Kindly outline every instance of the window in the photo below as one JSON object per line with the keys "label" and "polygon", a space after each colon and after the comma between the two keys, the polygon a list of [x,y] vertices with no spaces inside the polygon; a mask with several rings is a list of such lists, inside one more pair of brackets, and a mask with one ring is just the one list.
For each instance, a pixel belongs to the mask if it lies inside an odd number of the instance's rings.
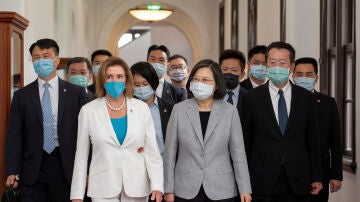
{"label": "window", "polygon": [[320,88],[321,92],[334,96],[337,102],[340,118],[340,122],[343,144],[343,164],[344,170],[355,173],[356,169],[355,152],[356,145],[355,144],[355,78],[356,69],[355,58],[355,43],[354,39],[355,35],[355,9],[355,0],[321,0],[321,25],[320,30],[321,34],[320,41],[320,71],[321,75]]}

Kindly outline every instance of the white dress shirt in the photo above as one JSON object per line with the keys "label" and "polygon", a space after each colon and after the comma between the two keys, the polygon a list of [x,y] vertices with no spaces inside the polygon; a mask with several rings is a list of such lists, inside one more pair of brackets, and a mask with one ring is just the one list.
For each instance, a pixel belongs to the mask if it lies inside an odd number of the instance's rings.
{"label": "white dress shirt", "polygon": [[[278,123],[279,123],[278,108],[278,103],[280,96],[278,93],[279,89],[270,81],[269,82],[269,90],[273,107],[276,118]],[[286,85],[282,88],[284,94],[284,98],[286,103],[287,113],[289,117],[290,112],[291,98],[292,93],[291,90],[292,89],[291,86],[290,82],[288,81]]]}
{"label": "white dress shirt", "polygon": [[163,78],[159,80],[159,84],[156,90],[156,95],[161,98],[162,96],[163,89],[165,78],[164,76]]}
{"label": "white dress shirt", "polygon": [[[53,117],[53,121],[55,138],[55,143],[58,148],[59,145],[57,129],[57,124],[58,112],[59,92],[59,81],[58,76],[57,76],[52,79],[48,81],[49,85],[50,83],[49,92],[51,100],[51,104]],[[38,84],[39,90],[40,102],[42,102],[42,99],[45,89],[43,85],[47,82],[40,78],[38,78]]]}

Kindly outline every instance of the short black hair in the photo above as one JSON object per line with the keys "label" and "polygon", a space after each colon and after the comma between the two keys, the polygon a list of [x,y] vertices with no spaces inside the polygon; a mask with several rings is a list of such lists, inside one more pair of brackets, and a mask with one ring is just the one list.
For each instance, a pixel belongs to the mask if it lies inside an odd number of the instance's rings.
{"label": "short black hair", "polygon": [[139,74],[140,75],[147,80],[150,85],[155,92],[159,84],[159,79],[155,70],[151,64],[147,62],[136,62],[138,63],[133,64],[130,69],[133,76],[135,76],[135,74]]}
{"label": "short black hair", "polygon": [[217,88],[214,92],[213,98],[216,99],[222,99],[225,95],[226,89],[222,72],[220,67],[219,64],[214,61],[210,59],[206,59],[199,61],[193,68],[189,76],[190,79],[187,81],[186,88],[188,93],[188,97],[190,98],[194,97],[190,89],[191,78],[193,78],[196,72],[201,68],[209,68],[212,72],[214,77],[215,83],[215,87],[217,87]]}
{"label": "short black hair", "polygon": [[52,48],[54,50],[55,56],[58,56],[59,54],[59,47],[56,41],[52,39],[46,38],[42,39],[40,39],[31,45],[29,49],[30,54],[32,55],[32,52],[35,47],[36,46],[37,46],[41,49],[47,49]]}
{"label": "short black hair", "polygon": [[169,62],[170,54],[170,53],[168,49],[165,45],[153,45],[148,48],[147,57],[148,60],[150,52],[156,50],[160,50],[165,53],[166,53],[167,59]]}
{"label": "short black hair", "polygon": [[318,74],[318,64],[316,60],[316,59],[309,57],[302,57],[304,58],[300,58],[295,61],[295,65],[294,70],[295,71],[297,65],[300,64],[312,64],[314,68],[315,73]]}
{"label": "short black hair", "polygon": [[267,46],[263,45],[257,45],[253,47],[249,50],[248,55],[248,61],[250,61],[255,54],[262,54],[266,55],[267,50]]}
{"label": "short black hair", "polygon": [[246,61],[245,58],[244,54],[240,51],[232,49],[227,49],[222,52],[219,58],[219,64],[222,65],[222,62],[226,59],[230,59],[230,58],[239,60],[240,61],[241,71],[243,71],[244,70]]}
{"label": "short black hair", "polygon": [[90,73],[93,73],[93,69],[91,64],[87,58],[81,57],[76,57],[72,58],[68,61],[66,66],[65,67],[65,73],[67,74],[69,70],[69,66],[74,63],[80,63],[85,62],[88,70],[89,70]]}
{"label": "short black hair", "polygon": [[295,62],[295,50],[291,44],[284,42],[278,41],[276,42],[272,42],[268,47],[266,54],[266,58],[268,58],[268,55],[271,49],[275,48],[278,49],[285,49],[289,51],[290,53],[290,61],[291,63]]}
{"label": "short black hair", "polygon": [[173,55],[169,58],[168,62],[170,62],[172,60],[180,58],[184,60],[186,65],[188,65],[188,63],[185,57],[181,55],[177,54],[174,55]]}
{"label": "short black hair", "polygon": [[93,63],[94,59],[97,55],[106,55],[110,57],[113,55],[107,50],[103,49],[98,49],[100,50],[95,50],[91,55],[91,63]]}

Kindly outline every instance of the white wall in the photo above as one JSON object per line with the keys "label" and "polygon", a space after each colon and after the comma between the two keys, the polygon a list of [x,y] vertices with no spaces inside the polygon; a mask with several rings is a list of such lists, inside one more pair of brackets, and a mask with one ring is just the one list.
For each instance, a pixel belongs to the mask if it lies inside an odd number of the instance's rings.
{"label": "white wall", "polygon": [[[187,39],[184,34],[175,27],[166,25],[156,25],[151,27],[151,41],[152,45],[155,44],[160,45],[164,45],[169,49],[170,53],[170,55],[179,54],[185,57],[190,65],[193,64],[192,57],[192,51],[189,43]],[[199,61],[194,61],[194,63],[198,62]],[[145,52],[147,53],[147,47]],[[146,55],[145,53],[145,57],[146,59]]]}
{"label": "white wall", "polygon": [[120,48],[119,55],[128,65],[130,68],[134,63],[142,61],[146,61],[147,50],[150,45],[151,47],[151,32],[148,32],[143,35],[137,39],[130,43]]}
{"label": "white wall", "polygon": [[278,0],[258,0],[257,3],[258,6],[257,11],[258,16],[257,17],[257,44],[262,45],[269,45],[271,42],[280,40],[280,1]]}

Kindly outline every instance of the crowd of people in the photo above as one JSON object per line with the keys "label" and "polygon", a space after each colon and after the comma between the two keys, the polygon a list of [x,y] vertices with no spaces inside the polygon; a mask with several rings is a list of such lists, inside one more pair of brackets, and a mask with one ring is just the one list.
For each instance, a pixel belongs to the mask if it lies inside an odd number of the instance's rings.
{"label": "crowd of people", "polygon": [[203,59],[190,68],[185,57],[177,54],[172,55],[165,45],[152,45],[148,49],[145,61],[140,61],[129,67],[125,60],[114,56],[107,50],[97,50],[92,53],[90,62],[86,57],[72,57],[65,67],[65,81],[58,77],[56,71],[59,64],[59,47],[55,40],[44,38],[33,43],[29,49],[37,79],[31,83],[15,91],[12,100],[5,144],[5,162],[6,186],[20,189],[22,202],[62,202],[66,201],[131,202],[163,201],[168,202],[236,202],[279,202],[328,201],[329,192],[336,192],[341,188],[342,174],[342,155],[339,116],[335,99],[316,91],[314,86],[318,81],[318,65],[316,59],[309,57],[295,59],[295,49],[290,43],[274,42],[268,46],[258,45],[249,50],[247,60],[241,51],[228,49],[221,53],[218,61]]}

